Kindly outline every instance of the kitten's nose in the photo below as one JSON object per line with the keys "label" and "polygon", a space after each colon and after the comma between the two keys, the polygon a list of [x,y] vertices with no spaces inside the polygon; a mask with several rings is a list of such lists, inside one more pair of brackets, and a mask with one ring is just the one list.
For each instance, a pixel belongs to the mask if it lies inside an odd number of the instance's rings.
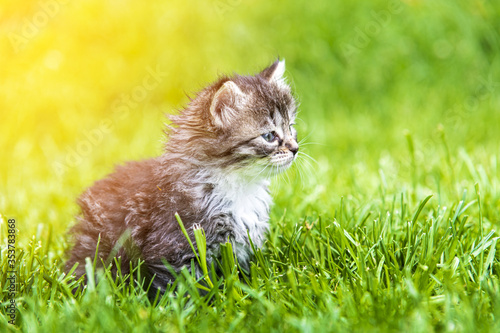
{"label": "kitten's nose", "polygon": [[285,146],[294,154],[292,155],[296,155],[299,149],[299,147],[296,141],[289,141],[285,143]]}

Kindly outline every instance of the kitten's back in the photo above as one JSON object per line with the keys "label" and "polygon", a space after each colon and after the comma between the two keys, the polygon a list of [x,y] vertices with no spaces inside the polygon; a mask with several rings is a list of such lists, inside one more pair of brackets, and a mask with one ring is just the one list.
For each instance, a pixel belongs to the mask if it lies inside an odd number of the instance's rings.
{"label": "kitten's back", "polygon": [[[125,207],[130,204],[130,199],[136,197],[136,194],[145,191],[149,191],[155,182],[155,174],[154,170],[158,168],[158,159],[148,159],[148,160],[129,162],[124,165],[117,167],[115,171],[107,177],[97,181],[82,194],[77,201],[81,209],[81,214],[78,218],[78,223],[71,229],[71,233],[78,240],[75,244],[71,257],[66,264],[68,270],[77,262],[81,263],[75,274],[79,276],[86,272],[82,264],[86,257],[94,258],[99,241],[98,256],[106,261],[111,253],[115,245],[127,228],[127,216],[130,212]],[[122,251],[122,266],[126,271],[129,265],[123,265],[130,260],[131,254]],[[140,206],[133,208],[139,210]]]}

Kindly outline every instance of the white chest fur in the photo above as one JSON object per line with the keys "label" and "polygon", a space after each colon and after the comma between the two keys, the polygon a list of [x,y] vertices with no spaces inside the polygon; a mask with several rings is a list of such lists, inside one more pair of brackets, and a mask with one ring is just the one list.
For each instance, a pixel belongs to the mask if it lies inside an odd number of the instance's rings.
{"label": "white chest fur", "polygon": [[249,258],[252,252],[248,239],[248,235],[255,246],[259,248],[263,245],[265,234],[268,230],[269,206],[271,203],[271,197],[267,189],[267,183],[261,183],[259,184],[247,184],[247,186],[233,186],[224,189],[226,198],[228,204],[225,208],[231,213],[234,219],[233,231],[235,236],[233,247],[240,263],[247,268]]}
{"label": "white chest fur", "polygon": [[240,263],[246,266],[246,264],[252,251],[248,239],[248,234],[256,247],[262,247],[265,238],[265,234],[268,229],[269,209],[272,199],[267,189],[269,182],[266,180],[248,183],[242,182],[237,179],[231,179],[226,176],[218,178],[216,182],[212,182],[215,186],[212,193],[211,198],[208,202],[208,211],[214,214],[223,213],[229,214],[233,217],[234,223],[232,230],[234,236],[233,247]]}
{"label": "white chest fur", "polygon": [[262,245],[268,226],[269,210],[269,206],[271,202],[271,198],[268,192],[266,184],[253,184],[242,188],[230,189],[226,195],[226,199],[229,203],[227,209],[232,213],[235,223],[235,230],[236,241],[243,243],[248,239],[247,230],[254,244],[258,247]]}

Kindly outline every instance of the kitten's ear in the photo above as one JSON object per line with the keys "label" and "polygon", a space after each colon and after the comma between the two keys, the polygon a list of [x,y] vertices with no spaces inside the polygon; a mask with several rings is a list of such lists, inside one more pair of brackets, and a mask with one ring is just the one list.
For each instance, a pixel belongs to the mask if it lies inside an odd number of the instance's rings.
{"label": "kitten's ear", "polygon": [[215,124],[220,127],[228,124],[235,115],[236,110],[242,103],[244,99],[245,95],[237,85],[232,81],[228,81],[223,84],[215,94],[213,98],[211,103],[210,110],[212,116]]}
{"label": "kitten's ear", "polygon": [[273,64],[268,67],[261,72],[260,75],[262,77],[266,80],[270,82],[284,83],[284,80],[283,75],[285,71],[285,60],[276,60]]}

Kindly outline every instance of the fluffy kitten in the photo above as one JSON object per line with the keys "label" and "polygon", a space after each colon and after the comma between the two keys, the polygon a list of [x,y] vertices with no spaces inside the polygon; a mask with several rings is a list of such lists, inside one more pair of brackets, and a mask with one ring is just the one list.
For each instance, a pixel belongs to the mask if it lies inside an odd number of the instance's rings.
{"label": "fluffy kitten", "polygon": [[271,199],[268,189],[269,178],[288,168],[294,160],[298,151],[296,132],[293,126],[296,113],[296,104],[289,87],[283,78],[285,67],[284,61],[277,61],[257,75],[223,77],[200,92],[179,115],[171,116],[172,123],[168,130],[168,140],[165,153],[157,158],[136,162],[129,162],[104,179],[98,181],[81,195],[78,201],[82,211],[72,232],[76,243],[66,266],[67,271],[78,261],[77,276],[85,274],[85,257],[94,258],[99,237],[98,262],[113,263],[113,257],[121,257],[121,271],[128,274],[130,263],[142,258],[149,277],[155,275],[153,286],[161,290],[174,279],[164,264],[164,259],[176,272],[190,264],[194,255],[174,216],[177,211],[193,241],[193,226],[198,223],[206,233],[208,257],[217,257],[220,243],[231,241],[240,264],[247,269],[251,252],[247,231],[256,247],[262,246],[267,229]]}

